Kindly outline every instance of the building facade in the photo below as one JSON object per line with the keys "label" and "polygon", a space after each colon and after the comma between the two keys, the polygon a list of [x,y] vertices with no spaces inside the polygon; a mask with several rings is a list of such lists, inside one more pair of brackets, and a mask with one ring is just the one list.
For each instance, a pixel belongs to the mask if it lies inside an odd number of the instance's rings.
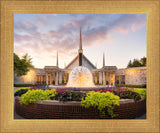
{"label": "building facade", "polygon": [[105,63],[105,56],[103,53],[103,64],[102,68],[98,69],[91,63],[83,53],[82,44],[81,29],[80,32],[80,37],[79,48],[77,56],[63,69],[59,68],[58,61],[58,52],[57,55],[57,61],[56,66],[46,66],[42,69],[36,68],[30,68],[26,75],[20,77],[14,76],[14,83],[17,84],[35,84],[62,85],[67,83],[69,78],[69,75],[73,68],[77,67],[78,66],[84,66],[88,68],[91,72],[93,76],[93,80],[95,84],[100,85],[113,85],[118,84],[137,85],[141,85],[146,84],[146,67],[139,67],[131,68],[117,69],[117,67],[115,66],[106,66]]}

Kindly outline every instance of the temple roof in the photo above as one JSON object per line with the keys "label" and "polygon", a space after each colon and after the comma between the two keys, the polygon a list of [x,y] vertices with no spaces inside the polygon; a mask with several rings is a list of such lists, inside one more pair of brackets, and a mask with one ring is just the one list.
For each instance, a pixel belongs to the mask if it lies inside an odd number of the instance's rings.
{"label": "temple roof", "polygon": [[[65,69],[69,69],[67,68],[72,65],[78,58],[78,54],[65,68]],[[83,54],[83,57],[82,58],[88,62],[93,68],[94,69],[96,69],[96,67],[91,63],[87,57]],[[83,64],[83,62],[81,63]],[[83,66],[84,65],[82,65],[82,66]]]}

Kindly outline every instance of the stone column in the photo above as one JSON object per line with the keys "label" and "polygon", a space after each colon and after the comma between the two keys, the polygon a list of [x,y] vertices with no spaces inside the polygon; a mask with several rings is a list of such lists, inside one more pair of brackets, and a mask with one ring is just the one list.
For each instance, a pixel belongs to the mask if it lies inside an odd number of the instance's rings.
{"label": "stone column", "polygon": [[113,74],[113,85],[115,85],[115,74]]}
{"label": "stone column", "polygon": [[103,72],[103,84],[105,87],[106,83],[106,79],[105,72]]}
{"label": "stone column", "polygon": [[62,84],[62,72],[59,72],[59,84]]}
{"label": "stone column", "polygon": [[58,72],[56,72],[56,78],[55,85],[58,85]]}
{"label": "stone column", "polygon": [[46,83],[48,86],[48,73],[46,73]]}
{"label": "stone column", "polygon": [[99,72],[99,83],[102,84],[102,74],[103,73]]}

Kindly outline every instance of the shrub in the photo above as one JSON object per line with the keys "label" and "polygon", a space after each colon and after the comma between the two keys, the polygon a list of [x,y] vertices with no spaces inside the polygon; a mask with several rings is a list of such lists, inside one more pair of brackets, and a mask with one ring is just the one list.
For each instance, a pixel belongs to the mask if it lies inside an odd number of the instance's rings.
{"label": "shrub", "polygon": [[141,89],[135,88],[133,89],[129,89],[130,91],[137,92],[140,96],[145,98],[146,100],[146,89]]}
{"label": "shrub", "polygon": [[52,101],[54,98],[55,100],[64,101],[81,101],[81,99],[85,97],[85,93],[82,93],[78,91],[73,91],[61,90],[57,90],[57,94],[53,97],[51,97]]}
{"label": "shrub", "polygon": [[30,88],[20,88],[18,89],[14,92],[14,96],[21,96],[21,95],[26,93],[29,89]]}
{"label": "shrub", "polygon": [[54,81],[53,79],[52,84],[55,85],[55,80]]}
{"label": "shrub", "polygon": [[50,96],[51,97],[55,96],[56,92],[56,90],[55,89],[49,90],[43,91],[45,90],[36,89],[38,90],[30,90],[26,92],[26,93],[21,96],[21,101],[20,102],[21,104],[25,104],[28,105],[28,104],[36,101],[45,100],[50,100]]}
{"label": "shrub", "polygon": [[116,86],[122,87],[126,87],[139,88],[146,88],[146,84],[142,85],[131,85],[119,84],[121,85],[116,84]]}
{"label": "shrub", "polygon": [[34,84],[14,84],[14,87],[29,87],[34,86]]}
{"label": "shrub", "polygon": [[115,117],[115,113],[114,115],[113,110],[115,105],[119,105],[119,96],[117,96],[109,92],[103,93],[91,91],[87,93],[85,98],[82,98],[81,105],[87,108],[91,106],[96,107],[97,107],[98,111],[99,109],[100,114],[105,115],[105,109],[107,106],[107,111],[108,113],[112,118]]}
{"label": "shrub", "polygon": [[135,99],[133,100],[137,101],[141,99],[141,96],[136,92],[125,90],[127,91],[114,91],[114,94],[120,97],[120,99]]}

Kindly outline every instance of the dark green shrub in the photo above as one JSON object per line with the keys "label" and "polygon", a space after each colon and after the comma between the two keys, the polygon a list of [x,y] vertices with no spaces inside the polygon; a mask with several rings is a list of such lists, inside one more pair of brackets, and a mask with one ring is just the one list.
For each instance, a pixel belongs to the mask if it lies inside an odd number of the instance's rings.
{"label": "dark green shrub", "polygon": [[34,86],[34,84],[14,84],[14,87],[30,87]]}
{"label": "dark green shrub", "polygon": [[78,91],[67,91],[69,92],[58,93],[53,97],[51,97],[52,100],[67,101],[81,101],[81,99],[85,97],[85,93],[82,93]]}
{"label": "dark green shrub", "polygon": [[127,91],[114,91],[114,94],[120,97],[120,99],[135,99],[133,100],[137,101],[141,99],[141,96],[136,92],[125,90]]}
{"label": "dark green shrub", "polygon": [[106,85],[109,85],[109,83],[110,82],[106,81]]}
{"label": "dark green shrub", "polygon": [[53,79],[52,84],[55,85],[55,80],[54,81]]}
{"label": "dark green shrub", "polygon": [[21,95],[26,93],[29,89],[30,88],[21,88],[19,89],[14,92],[14,96],[21,96]]}
{"label": "dark green shrub", "polygon": [[138,88],[146,88],[146,84],[142,85],[131,85],[119,84],[121,85],[116,84],[116,86],[121,87],[125,87]]}

